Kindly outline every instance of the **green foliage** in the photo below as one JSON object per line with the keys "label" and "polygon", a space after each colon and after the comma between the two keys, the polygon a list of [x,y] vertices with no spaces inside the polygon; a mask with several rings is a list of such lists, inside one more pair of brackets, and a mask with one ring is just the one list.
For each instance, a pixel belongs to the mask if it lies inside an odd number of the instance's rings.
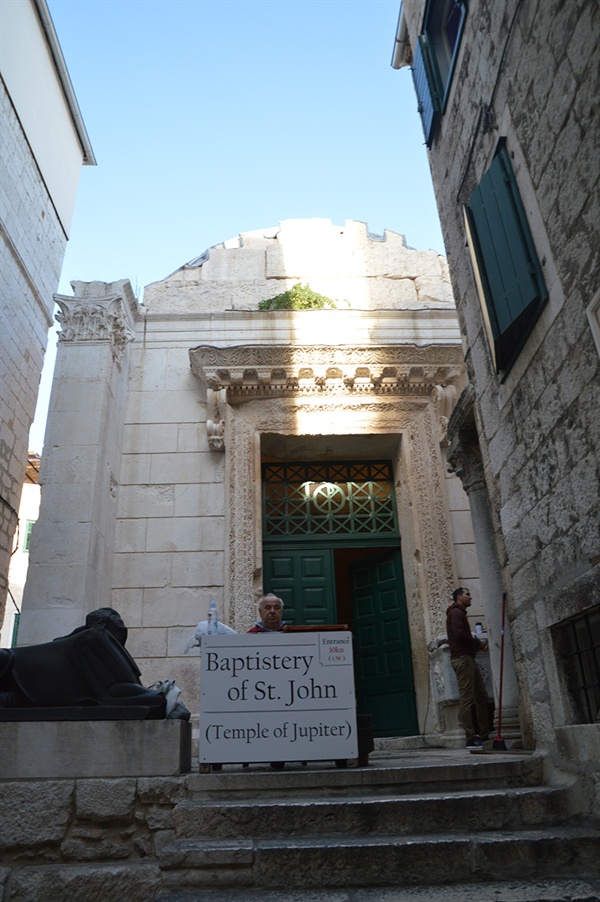
{"label": "green foliage", "polygon": [[336,305],[334,301],[311,290],[309,286],[298,283],[282,294],[259,302],[258,307],[259,310],[305,310],[331,308],[335,308]]}

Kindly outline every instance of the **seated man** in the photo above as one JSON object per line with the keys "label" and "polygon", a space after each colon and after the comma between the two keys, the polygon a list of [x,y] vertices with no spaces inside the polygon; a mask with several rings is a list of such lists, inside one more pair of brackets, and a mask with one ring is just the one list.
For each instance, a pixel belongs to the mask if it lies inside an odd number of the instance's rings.
{"label": "seated man", "polygon": [[282,619],[283,613],[283,600],[273,593],[268,593],[261,598],[259,602],[258,609],[261,620],[256,622],[256,624],[246,632],[253,633],[283,632],[286,622]]}

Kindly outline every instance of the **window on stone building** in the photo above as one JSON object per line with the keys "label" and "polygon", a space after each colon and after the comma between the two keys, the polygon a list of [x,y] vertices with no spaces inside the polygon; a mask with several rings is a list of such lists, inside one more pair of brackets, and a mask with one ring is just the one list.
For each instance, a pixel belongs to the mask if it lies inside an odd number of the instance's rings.
{"label": "window on stone building", "polygon": [[505,378],[529,336],[548,298],[548,294],[533,240],[523,206],[505,142],[501,141],[491,165],[472,194],[465,208],[467,235],[485,322],[497,372]]}
{"label": "window on stone building", "polygon": [[555,628],[555,638],[559,654],[564,663],[568,687],[575,710],[577,722],[595,723],[600,719],[600,606],[566,622]]}
{"label": "window on stone building", "polygon": [[28,553],[30,549],[31,533],[33,525],[36,521],[31,520],[27,520],[25,526],[24,538],[23,541],[22,550],[24,553]]}
{"label": "window on stone building", "polygon": [[461,0],[427,0],[422,29],[418,37],[414,55],[412,71],[427,147],[431,146],[439,118],[445,111],[457,55],[466,17],[467,5]]}

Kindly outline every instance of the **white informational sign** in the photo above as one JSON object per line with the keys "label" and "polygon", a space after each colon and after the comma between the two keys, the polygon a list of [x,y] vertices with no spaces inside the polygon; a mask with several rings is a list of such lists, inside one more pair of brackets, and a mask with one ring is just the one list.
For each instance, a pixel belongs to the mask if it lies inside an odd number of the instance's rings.
{"label": "white informational sign", "polygon": [[351,633],[347,631],[264,633],[204,637],[202,641],[199,744],[199,761],[206,764],[285,761],[332,760],[356,758],[358,754],[352,647]]}

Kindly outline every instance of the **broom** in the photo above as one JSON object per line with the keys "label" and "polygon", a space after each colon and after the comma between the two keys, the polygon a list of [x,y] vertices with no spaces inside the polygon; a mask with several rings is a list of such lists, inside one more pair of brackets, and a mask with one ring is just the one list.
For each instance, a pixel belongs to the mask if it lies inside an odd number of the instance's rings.
{"label": "broom", "polygon": [[501,637],[500,671],[499,692],[498,731],[497,737],[493,741],[492,749],[496,750],[506,750],[506,744],[501,735],[502,702],[503,684],[503,671],[504,649],[505,625],[506,593],[503,593],[502,600],[502,614]]}

